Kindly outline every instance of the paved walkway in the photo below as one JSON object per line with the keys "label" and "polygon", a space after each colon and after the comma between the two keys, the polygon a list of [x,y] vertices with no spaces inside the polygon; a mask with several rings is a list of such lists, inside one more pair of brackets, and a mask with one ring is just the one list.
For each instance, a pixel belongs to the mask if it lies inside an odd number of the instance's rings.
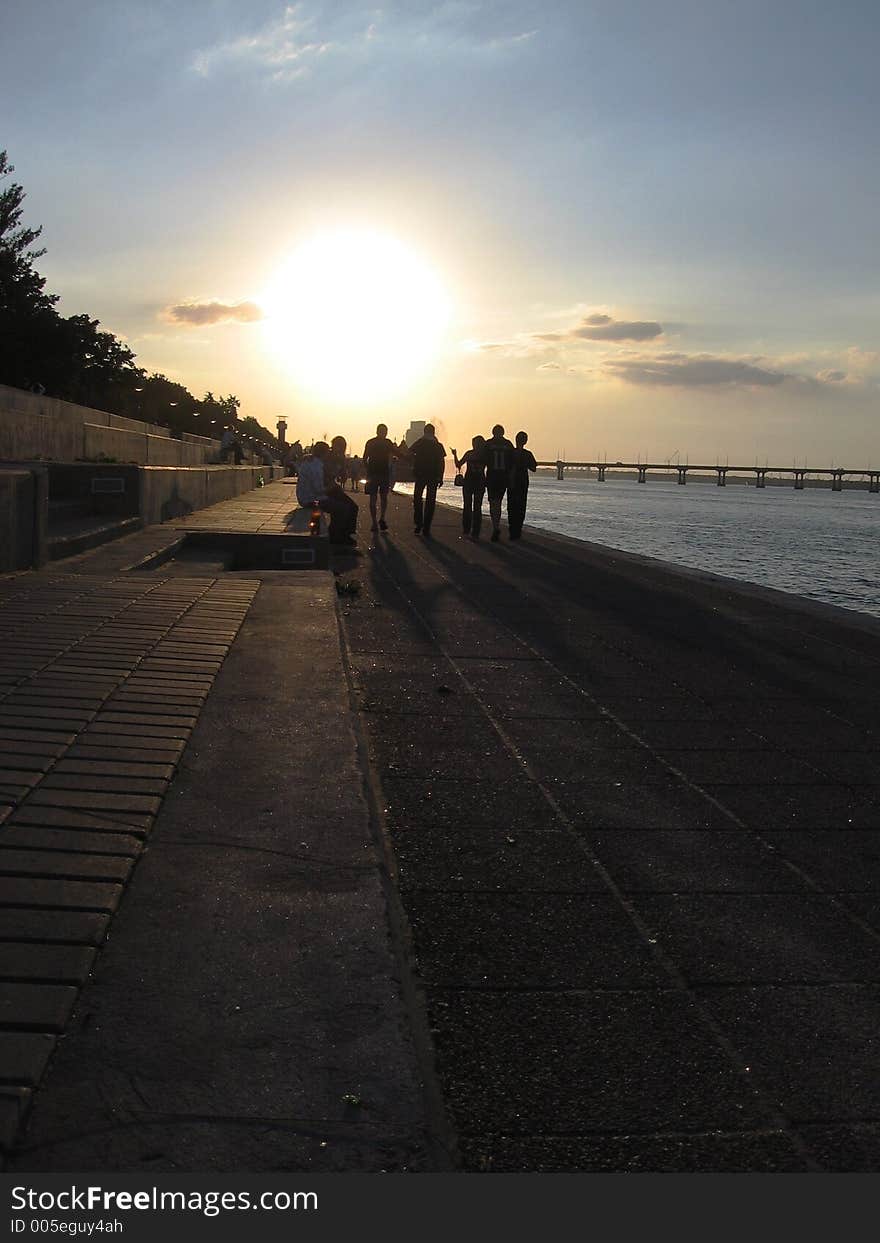
{"label": "paved walkway", "polygon": [[[528,531],[521,545],[461,542],[455,511],[439,509],[431,542],[412,535],[406,499],[392,500],[389,537],[361,537],[364,557],[337,563],[343,637],[351,700],[336,636],[331,578],[321,572],[204,576],[191,564],[101,578],[101,558],[125,557],[121,547],[0,585],[9,752],[2,834],[7,1005],[0,1036],[8,1130],[65,1024],[69,1031],[38,1101],[14,1169],[542,1169],[797,1170],[878,1168],[879,735],[876,729],[880,626],[868,619]],[[164,793],[164,804],[93,978],[68,1015]],[[278,483],[235,505],[284,506]],[[169,539],[164,526],[120,542]],[[196,727],[172,786],[171,767]],[[256,846],[259,867],[241,864]]]}

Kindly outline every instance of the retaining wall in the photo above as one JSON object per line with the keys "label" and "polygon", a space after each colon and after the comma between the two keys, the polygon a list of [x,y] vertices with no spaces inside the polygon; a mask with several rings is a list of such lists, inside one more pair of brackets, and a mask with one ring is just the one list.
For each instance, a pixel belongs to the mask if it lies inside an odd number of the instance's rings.
{"label": "retaining wall", "polygon": [[187,435],[181,440],[171,437],[169,429],[7,386],[0,385],[0,459],[16,461],[42,460],[71,462],[103,455],[120,462],[160,465],[199,466],[217,460],[221,442],[206,437]]}

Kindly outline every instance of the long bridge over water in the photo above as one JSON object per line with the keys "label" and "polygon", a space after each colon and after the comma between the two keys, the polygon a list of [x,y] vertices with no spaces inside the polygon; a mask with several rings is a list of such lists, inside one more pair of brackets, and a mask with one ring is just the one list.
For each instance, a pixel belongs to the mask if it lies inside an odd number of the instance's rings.
{"label": "long bridge over water", "polygon": [[864,468],[846,468],[834,466],[809,468],[805,466],[778,467],[774,466],[741,466],[725,464],[702,465],[696,464],[607,461],[575,462],[558,460],[537,462],[538,467],[555,469],[559,480],[563,480],[566,471],[597,471],[597,482],[606,482],[606,472],[636,472],[638,483],[647,483],[648,472],[661,472],[666,476],[676,474],[678,485],[686,485],[688,473],[707,475],[716,474],[717,486],[726,486],[728,474],[753,476],[755,488],[765,488],[767,476],[791,476],[795,490],[802,490],[808,477],[830,478],[832,491],[842,491],[845,477],[856,477],[867,481],[869,493],[880,493],[880,469]]}

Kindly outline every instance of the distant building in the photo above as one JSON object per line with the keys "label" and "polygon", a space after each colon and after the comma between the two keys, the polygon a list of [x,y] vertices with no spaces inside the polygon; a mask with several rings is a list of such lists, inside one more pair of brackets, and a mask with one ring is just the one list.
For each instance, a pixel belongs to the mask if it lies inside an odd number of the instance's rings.
{"label": "distant building", "polygon": [[407,447],[411,447],[414,443],[423,437],[426,424],[426,420],[419,420],[417,421],[411,421],[409,429],[405,432],[404,439]]}

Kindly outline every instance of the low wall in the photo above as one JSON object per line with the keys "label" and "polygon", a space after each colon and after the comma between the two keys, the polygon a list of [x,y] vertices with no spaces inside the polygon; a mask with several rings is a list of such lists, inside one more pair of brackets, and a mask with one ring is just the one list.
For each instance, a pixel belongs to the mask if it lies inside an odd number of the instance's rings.
{"label": "low wall", "polygon": [[71,462],[103,456],[119,462],[166,465],[199,466],[217,460],[220,444],[217,440],[199,436],[187,436],[182,440],[171,437],[169,429],[106,412],[0,385],[0,460],[27,461],[36,459]]}
{"label": "low wall", "polygon": [[0,468],[0,572],[11,572],[44,564],[47,559],[48,484],[46,468],[12,468]]}
{"label": "low wall", "polygon": [[140,470],[140,510],[144,523],[148,525],[185,517],[190,513],[254,489],[261,476],[265,482],[284,477],[283,467],[236,466],[210,466],[202,469],[147,466]]}

